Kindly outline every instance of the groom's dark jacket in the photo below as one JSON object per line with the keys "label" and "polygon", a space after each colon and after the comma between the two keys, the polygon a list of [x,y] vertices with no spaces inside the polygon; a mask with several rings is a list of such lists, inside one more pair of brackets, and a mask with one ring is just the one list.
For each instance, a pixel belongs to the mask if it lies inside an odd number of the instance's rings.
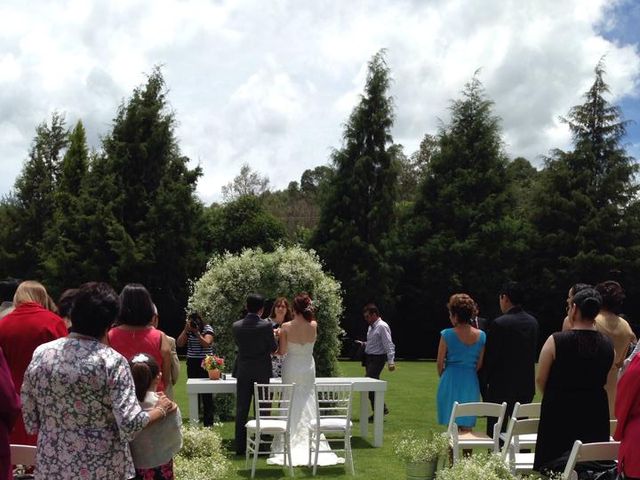
{"label": "groom's dark jacket", "polygon": [[271,323],[269,321],[262,319],[256,314],[249,313],[245,318],[235,322],[232,327],[232,331],[238,350],[233,372],[233,376],[237,378],[251,378],[253,379],[270,378],[271,374],[271,355],[277,348]]}

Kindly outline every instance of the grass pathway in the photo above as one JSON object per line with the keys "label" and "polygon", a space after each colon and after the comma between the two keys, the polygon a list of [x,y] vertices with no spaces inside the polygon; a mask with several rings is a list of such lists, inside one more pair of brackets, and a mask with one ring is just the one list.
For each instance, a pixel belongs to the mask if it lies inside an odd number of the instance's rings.
{"label": "grass pathway", "polygon": [[[343,466],[318,468],[317,477],[336,479],[379,479],[392,480],[404,478],[404,465],[393,455],[393,439],[408,429],[441,431],[446,428],[436,424],[436,396],[438,381],[435,362],[417,361],[413,362],[398,362],[396,371],[392,372],[385,370],[381,378],[389,383],[385,398],[390,414],[385,417],[383,448],[372,448],[372,424],[369,428],[369,437],[365,439],[359,437],[359,426],[354,424],[354,435],[352,442],[356,475],[354,477],[345,473]],[[242,479],[249,478],[249,470],[244,470],[244,458],[236,457],[231,447],[234,433],[234,422],[223,422],[221,433],[227,447],[227,456],[232,459],[234,469],[229,479]],[[260,456],[255,478],[270,479],[281,479],[290,478],[282,468],[266,465],[265,456]],[[181,378],[176,387],[176,397],[185,420],[188,416],[188,404],[185,389],[185,378]],[[340,362],[340,376],[364,376],[364,368],[357,362]],[[299,467],[294,470],[296,478],[312,478],[310,469]],[[354,421],[359,421],[359,394],[354,395]],[[184,362],[182,372],[187,372]],[[477,428],[485,428],[481,425]]]}

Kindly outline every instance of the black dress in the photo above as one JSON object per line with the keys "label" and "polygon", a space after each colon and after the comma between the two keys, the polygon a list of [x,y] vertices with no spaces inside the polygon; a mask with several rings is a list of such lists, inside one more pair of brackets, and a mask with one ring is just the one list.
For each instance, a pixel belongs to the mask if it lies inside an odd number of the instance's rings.
{"label": "black dress", "polygon": [[553,334],[556,353],[545,388],[541,409],[541,414],[535,455],[534,470],[541,471],[550,468],[556,471],[564,469],[566,462],[556,462],[559,458],[568,456],[575,440],[580,440],[584,443],[609,441],[610,434],[608,401],[605,387],[608,373],[614,358],[614,350],[610,340],[596,330],[572,330]]}

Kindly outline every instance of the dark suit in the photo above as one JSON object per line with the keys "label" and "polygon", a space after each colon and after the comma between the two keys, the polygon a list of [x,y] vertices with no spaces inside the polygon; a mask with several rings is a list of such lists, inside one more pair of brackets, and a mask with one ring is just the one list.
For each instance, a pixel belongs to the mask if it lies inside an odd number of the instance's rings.
{"label": "dark suit", "polygon": [[236,441],[236,453],[244,454],[246,446],[246,424],[254,391],[254,383],[268,383],[271,376],[271,354],[277,349],[271,322],[262,319],[256,314],[249,313],[245,318],[234,323],[232,327],[233,334],[238,350],[234,370],[234,376],[237,380],[235,437]]}
{"label": "dark suit", "polygon": [[[517,305],[489,324],[487,332],[487,337],[482,376],[484,383],[484,401],[498,403],[507,402],[508,406],[503,427],[503,431],[507,424],[515,403],[531,403],[535,393],[535,365],[537,354],[538,332],[539,328],[537,320]],[[492,435],[496,419],[488,418],[487,423],[487,434]]]}

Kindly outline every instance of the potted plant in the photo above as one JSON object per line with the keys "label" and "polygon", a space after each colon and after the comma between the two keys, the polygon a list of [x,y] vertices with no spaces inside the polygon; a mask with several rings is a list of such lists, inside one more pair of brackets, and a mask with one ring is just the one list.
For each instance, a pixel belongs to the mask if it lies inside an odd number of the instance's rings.
{"label": "potted plant", "polygon": [[420,434],[412,430],[408,430],[394,443],[394,453],[406,463],[407,480],[430,480],[435,478],[435,473],[438,467],[439,460],[445,458],[449,448],[449,435],[446,433],[436,433]]}
{"label": "potted plant", "polygon": [[207,371],[210,379],[215,380],[219,380],[221,376],[221,371],[224,367],[224,359],[215,355],[206,355],[203,359],[201,363],[202,368]]}

